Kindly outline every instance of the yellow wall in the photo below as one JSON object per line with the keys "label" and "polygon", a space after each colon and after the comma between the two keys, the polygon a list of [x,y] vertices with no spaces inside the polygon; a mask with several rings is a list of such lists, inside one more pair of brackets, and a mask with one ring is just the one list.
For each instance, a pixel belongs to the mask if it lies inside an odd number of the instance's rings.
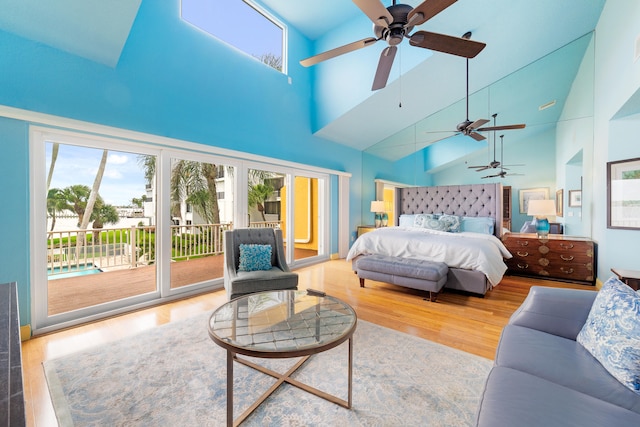
{"label": "yellow wall", "polygon": [[[294,183],[296,196],[294,212],[295,228],[295,248],[318,250],[318,223],[317,219],[319,214],[318,207],[318,180],[304,177],[295,177]],[[286,213],[286,186],[281,188],[281,228],[286,239],[287,222]]]}
{"label": "yellow wall", "polygon": [[384,188],[383,199],[385,203],[385,211],[388,215],[388,226],[396,225],[397,221],[395,215],[395,188]]}

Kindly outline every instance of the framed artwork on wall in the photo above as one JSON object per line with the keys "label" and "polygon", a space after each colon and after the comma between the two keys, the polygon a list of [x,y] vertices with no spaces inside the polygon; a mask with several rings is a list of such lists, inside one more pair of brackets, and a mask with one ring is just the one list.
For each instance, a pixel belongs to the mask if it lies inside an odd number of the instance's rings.
{"label": "framed artwork on wall", "polygon": [[555,200],[556,206],[556,216],[561,217],[563,216],[563,189],[561,189],[556,191],[556,202]]}
{"label": "framed artwork on wall", "polygon": [[607,162],[607,228],[632,229],[640,229],[640,158],[631,159]]}
{"label": "framed artwork on wall", "polygon": [[582,202],[581,195],[582,191],[580,190],[569,190],[569,195],[568,206],[571,207],[580,207],[582,206]]}
{"label": "framed artwork on wall", "polygon": [[534,188],[530,189],[521,189],[519,193],[519,205],[521,214],[526,214],[528,210],[528,202],[531,200],[544,200],[549,199],[549,188]]}

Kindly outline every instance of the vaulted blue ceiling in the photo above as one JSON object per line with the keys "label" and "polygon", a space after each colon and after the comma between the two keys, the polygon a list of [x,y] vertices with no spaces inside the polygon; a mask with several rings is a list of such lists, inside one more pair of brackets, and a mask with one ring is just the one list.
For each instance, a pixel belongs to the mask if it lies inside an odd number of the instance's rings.
{"label": "vaulted blue ceiling", "polygon": [[[515,123],[540,124],[556,119],[560,113],[559,109],[546,111],[544,119],[538,109],[539,105],[555,99],[560,108],[586,48],[585,42],[570,43],[594,29],[606,0],[539,0],[533,3],[525,0],[460,0],[418,28],[424,30],[457,36],[472,30],[474,40],[484,41],[488,45],[470,64],[471,118],[488,118],[493,113],[499,113],[498,124]],[[455,125],[465,119],[465,62],[463,58],[413,47],[405,40],[401,45],[387,87],[374,93],[370,90],[378,59],[385,42],[381,41],[370,47],[332,59],[308,69],[312,76],[314,111],[312,130],[316,135],[393,161],[428,146],[448,134],[427,136],[429,132],[455,129]],[[43,43],[112,67],[116,66],[141,3],[147,0],[57,0],[4,0],[0,21],[0,29]],[[254,0],[309,39],[313,54],[373,35],[371,23],[355,4],[348,0]],[[289,57],[289,69],[300,66],[300,58]],[[405,0],[406,5],[417,6],[420,0]],[[388,7],[393,1],[384,0],[383,4]]]}

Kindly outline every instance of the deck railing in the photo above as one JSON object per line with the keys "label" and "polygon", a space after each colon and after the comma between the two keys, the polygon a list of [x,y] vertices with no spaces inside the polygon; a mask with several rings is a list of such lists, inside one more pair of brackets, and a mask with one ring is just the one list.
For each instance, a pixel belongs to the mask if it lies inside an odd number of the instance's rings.
{"label": "deck railing", "polygon": [[[154,264],[156,260],[155,226],[134,226],[127,228],[112,228],[47,232],[47,247],[48,275],[53,276],[80,270],[124,269]],[[200,257],[223,254],[223,232],[233,228],[233,224],[221,224],[174,225],[170,227],[172,248],[171,259],[175,261],[182,261]],[[280,221],[268,221],[264,222],[252,222],[249,227],[262,228],[271,227],[276,228],[280,227]]]}

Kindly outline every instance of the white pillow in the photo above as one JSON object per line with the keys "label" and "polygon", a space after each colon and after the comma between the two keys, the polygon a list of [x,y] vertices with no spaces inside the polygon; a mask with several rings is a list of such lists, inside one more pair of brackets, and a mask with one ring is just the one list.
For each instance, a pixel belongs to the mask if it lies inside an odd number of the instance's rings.
{"label": "white pillow", "polygon": [[415,218],[416,215],[410,214],[404,214],[399,216],[399,226],[404,227],[413,227]]}

